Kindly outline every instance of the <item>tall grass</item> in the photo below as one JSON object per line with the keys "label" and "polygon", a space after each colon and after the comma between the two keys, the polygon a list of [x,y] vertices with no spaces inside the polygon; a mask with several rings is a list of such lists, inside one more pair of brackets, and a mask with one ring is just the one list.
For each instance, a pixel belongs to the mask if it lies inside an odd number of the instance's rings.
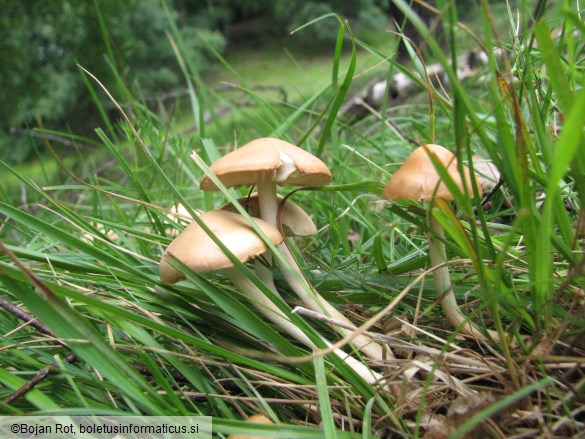
{"label": "tall grass", "polygon": [[[64,177],[61,183],[47,186],[2,163],[3,173],[11,174],[26,190],[26,204],[0,193],[0,296],[11,311],[0,313],[0,396],[6,399],[48,365],[53,372],[13,402],[0,402],[0,413],[210,415],[218,435],[256,431],[241,419],[260,411],[281,424],[261,430],[269,435],[294,438],[420,436],[429,430],[456,437],[480,433],[502,438],[516,433],[570,435],[582,427],[582,344],[583,256],[584,146],[583,25],[576,5],[566,0],[553,16],[522,2],[510,11],[508,33],[497,30],[488,2],[481,2],[474,49],[488,56],[477,77],[462,82],[456,75],[457,44],[441,44],[404,1],[394,1],[425,39],[425,48],[410,45],[411,63],[398,64],[395,56],[363,44],[343,19],[329,15],[319,20],[339,20],[339,36],[332,56],[330,83],[304,101],[276,105],[243,80],[228,59],[215,55],[254,106],[238,107],[205,83],[174,28],[167,34],[184,74],[195,131],[187,136],[172,131],[171,124],[130,93],[120,76],[115,88],[108,90],[89,72],[79,69],[102,114],[106,101],[118,106],[121,121],[97,130],[100,148],[109,161],[96,172],[90,160],[73,167],[60,154],[50,136],[40,130]],[[230,148],[262,135],[286,139],[320,156],[332,168],[334,183],[321,190],[299,190],[291,198],[311,213],[320,230],[316,236],[289,242],[311,284],[358,325],[384,311],[371,331],[383,336],[398,358],[369,366],[387,376],[387,382],[375,389],[335,357],[307,351],[256,314],[244,294],[230,286],[222,276],[188,273],[188,280],[171,287],[160,284],[157,267],[163,250],[186,224],[168,212],[179,201],[191,211],[208,210],[248,193],[248,189],[203,193],[196,184],[214,160]],[[501,185],[483,199],[458,191],[453,204],[440,203],[434,213],[447,232],[448,264],[459,303],[475,324],[503,335],[503,343],[483,343],[463,338],[442,319],[429,265],[425,211],[419,203],[381,203],[383,185],[415,146],[407,139],[443,144],[475,172],[476,154],[495,165],[501,173]],[[398,71],[406,72],[420,84],[422,94],[398,106],[387,99],[380,109],[353,121],[338,113],[363,75],[390,77]],[[459,41],[468,28],[461,26],[453,2],[436,2],[446,41]],[[283,299],[272,293],[244,264],[238,267],[284,312],[297,304],[285,283],[275,274]],[[319,333],[334,341],[339,336],[331,325],[293,315],[293,321],[314,341]],[[441,62],[449,81],[440,87],[424,79],[425,65]],[[16,316],[15,306],[37,319],[46,332]],[[408,293],[388,314],[383,308],[408,287]],[[366,54],[379,60],[375,70],[359,62]],[[223,119],[217,111],[227,105],[232,115]],[[189,157],[193,149],[201,159],[197,164]],[[560,36],[551,36],[551,27],[560,28]]]}

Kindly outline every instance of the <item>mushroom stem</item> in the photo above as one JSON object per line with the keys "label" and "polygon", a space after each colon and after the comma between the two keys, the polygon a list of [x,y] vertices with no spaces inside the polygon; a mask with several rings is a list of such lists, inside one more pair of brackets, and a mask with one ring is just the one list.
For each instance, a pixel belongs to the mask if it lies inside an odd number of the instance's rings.
{"label": "mushroom stem", "polygon": [[223,272],[235,287],[246,293],[257,309],[266,317],[284,331],[298,341],[309,347],[314,347],[313,343],[301,330],[288,320],[282,311],[259,289],[246,277],[235,268],[224,269]]}
{"label": "mushroom stem", "polygon": [[[290,268],[277,259],[277,263],[287,282],[291,288],[308,308],[316,312],[327,315],[355,327],[352,322],[328,302],[306,281],[303,286],[297,279],[305,280],[304,275],[297,262],[285,244],[280,244],[278,249],[287,261]],[[277,228],[278,202],[276,191],[276,183],[268,178],[259,179],[257,186],[260,215],[262,219]],[[365,335],[360,335],[353,339],[353,344],[371,359],[379,362],[384,359],[383,347]],[[273,281],[268,270],[262,267],[261,271],[257,273],[267,286],[273,285]],[[388,357],[393,358],[393,353],[388,349]],[[313,293],[313,298],[308,292],[309,288]],[[345,331],[338,328],[341,333],[345,335]],[[270,264],[270,255],[266,255]]]}
{"label": "mushroom stem", "polygon": [[[304,275],[293,255],[285,244],[281,244],[278,248],[289,263],[290,268],[279,262],[278,263],[285,279],[291,288],[310,310],[326,315],[357,329],[353,323],[326,300],[307,282],[303,285],[298,282],[297,278],[305,280]],[[381,362],[384,358],[384,353],[381,345],[372,340],[368,335],[358,335],[352,341],[355,347],[373,360]],[[390,358],[395,358],[389,348],[386,356]],[[345,336],[348,332],[344,329],[338,328],[339,331]],[[307,292],[307,287],[313,292],[314,298]]]}
{"label": "mushroom stem", "polygon": [[[433,218],[432,212],[432,208],[427,208],[427,225],[433,233],[428,235],[429,249],[429,255],[433,267],[441,266],[433,271],[435,287],[441,296],[440,304],[445,315],[450,323],[456,328],[461,328],[461,332],[481,340],[487,340],[487,338],[481,330],[467,318],[458,306],[453,290],[451,282],[448,267],[444,264],[447,260],[445,246],[442,240],[444,236],[444,230],[441,224]],[[492,331],[489,331],[490,336],[496,340],[499,340],[498,334]]]}
{"label": "mushroom stem", "polygon": [[275,285],[273,276],[271,268],[272,258],[271,253],[266,253],[263,255],[264,261],[263,261],[258,258],[254,261],[255,272],[257,276],[263,284],[273,292],[276,296],[281,297]]}
{"label": "mushroom stem", "polygon": [[[258,201],[260,213],[260,217],[274,227],[278,228],[277,224],[278,204],[276,189],[276,183],[268,178],[260,178],[257,184],[258,194]],[[263,255],[267,265],[263,265],[260,261],[255,262],[255,270],[258,278],[276,294],[278,295],[274,282],[272,273],[270,267],[272,264],[272,254],[269,252]]]}
{"label": "mushroom stem", "polygon": [[278,200],[276,190],[276,183],[268,178],[262,178],[257,181],[258,201],[260,213],[260,217],[274,227],[278,228],[277,222],[278,206]]}
{"label": "mushroom stem", "polygon": [[[278,307],[267,297],[247,278],[243,275],[235,268],[229,268],[222,271],[235,287],[246,293],[256,308],[267,318],[292,337],[309,348],[314,349],[316,348],[315,344],[307,337],[305,333],[292,323]],[[382,382],[382,376],[372,370],[368,367],[340,349],[337,349],[333,352],[340,358],[368,383],[371,384]],[[328,347],[332,344],[322,338]]]}

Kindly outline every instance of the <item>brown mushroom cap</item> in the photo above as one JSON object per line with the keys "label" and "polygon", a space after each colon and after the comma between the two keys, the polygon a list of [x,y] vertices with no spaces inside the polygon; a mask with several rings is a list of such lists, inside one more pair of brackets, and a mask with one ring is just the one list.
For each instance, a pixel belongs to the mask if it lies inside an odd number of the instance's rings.
{"label": "brown mushroom cap", "polygon": [[[206,272],[234,267],[231,261],[196,222],[192,222],[173,240],[166,250],[160,262],[159,271],[162,284],[171,284],[185,278],[183,274],[172,266],[168,260],[171,255],[180,260],[193,270],[199,272]],[[256,233],[250,224],[240,215],[225,211],[218,210],[203,213],[200,218],[226,247],[242,262],[255,257],[268,251],[268,248],[264,242]],[[278,230],[262,220],[254,219],[257,225],[273,244],[278,245],[284,240]]]}
{"label": "brown mushroom cap", "polygon": [[[281,221],[286,235],[301,236],[309,236],[317,233],[317,229],[312,219],[301,207],[294,203],[287,200],[282,208]],[[252,217],[260,217],[259,199],[256,192],[248,197],[244,197],[237,199],[240,204],[248,213]],[[237,213],[237,209],[230,202],[221,207],[219,209]],[[276,195],[279,203],[284,199],[281,195]]]}
{"label": "brown mushroom cap", "polygon": [[[246,418],[246,422],[250,423],[261,424],[274,424],[266,415],[259,413]],[[265,437],[246,435],[232,434],[227,438],[230,439],[271,439]]]}
{"label": "brown mushroom cap", "polygon": [[[394,173],[383,192],[382,197],[389,200],[406,199],[429,202],[433,197],[452,201],[453,197],[446,185],[442,181],[428,154],[433,154],[446,169],[454,182],[463,190],[463,183],[458,169],[456,157],[449,151],[440,145],[428,144],[415,149],[400,168]],[[468,168],[464,166],[463,170],[467,187],[471,190],[471,176]],[[480,194],[481,196],[481,187],[477,185]]]}
{"label": "brown mushroom cap", "polygon": [[[322,161],[304,150],[287,142],[272,138],[261,138],[252,141],[218,159],[210,168],[226,187],[236,187],[254,185],[259,179],[268,179],[282,185],[286,183],[301,186],[319,187],[329,183],[332,179],[330,171]],[[200,182],[201,190],[216,191],[220,189],[205,175]],[[292,172],[287,171],[285,175],[278,175],[284,165],[294,165]]]}

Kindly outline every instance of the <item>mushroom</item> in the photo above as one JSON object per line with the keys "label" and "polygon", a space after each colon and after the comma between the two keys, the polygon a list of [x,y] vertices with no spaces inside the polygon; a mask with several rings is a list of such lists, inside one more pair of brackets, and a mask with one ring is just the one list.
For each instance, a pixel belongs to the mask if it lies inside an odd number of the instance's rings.
{"label": "mushroom", "polygon": [[[276,191],[276,184],[282,185],[287,183],[305,186],[321,186],[330,182],[332,178],[329,169],[322,161],[300,148],[282,140],[271,138],[261,138],[252,141],[220,158],[210,166],[210,170],[219,178],[226,187],[257,186],[257,204],[259,212],[258,216],[271,225],[277,228],[278,202]],[[276,293],[270,270],[261,264],[256,264],[256,272],[259,278]],[[215,191],[220,190],[206,174],[200,181],[200,189],[208,191]],[[298,286],[302,295],[301,299],[308,305],[316,305],[306,292],[304,286]],[[289,252],[282,252],[282,246],[281,251],[291,265],[297,265],[295,260]],[[266,259],[269,266],[272,258],[267,254]],[[294,283],[298,284],[295,278]],[[283,271],[288,271],[285,267]]]}
{"label": "mushroom", "polygon": [[[259,413],[251,416],[247,418],[245,422],[248,423],[274,425],[274,423],[264,414]],[[237,434],[232,434],[228,436],[228,439],[271,439],[264,436],[260,437],[260,436],[243,435]]]}
{"label": "mushroom", "polygon": [[[161,282],[166,285],[175,283],[186,278],[185,274],[173,266],[169,260],[171,256],[181,261],[195,272],[207,272],[219,270],[223,270],[227,277],[233,277],[229,270],[234,265],[228,257],[196,221],[192,221],[170,244],[163,255],[159,267],[159,271]],[[199,218],[230,250],[239,261],[244,262],[267,251],[266,244],[254,231],[249,223],[241,216],[230,212],[220,211],[209,211],[201,214]],[[280,244],[283,239],[279,232],[262,220],[255,220],[258,226],[273,244]]]}
{"label": "mushroom", "polygon": [[[286,236],[309,236],[317,233],[317,229],[311,217],[299,206],[292,202],[287,200],[283,205],[281,210],[280,221],[283,227],[283,230]],[[249,196],[237,199],[238,203],[245,209],[250,216],[255,217],[260,217],[259,197],[257,191]],[[236,213],[238,212],[233,204],[228,203],[220,207],[220,209]],[[277,194],[277,200],[279,207],[284,198]]]}
{"label": "mushroom", "polygon": [[[191,214],[187,208],[182,204],[177,202],[173,204],[173,205],[169,210],[166,216],[169,221],[178,223],[182,224],[186,224],[190,222],[193,218]],[[202,212],[197,209],[193,209],[193,212],[199,216]]]}
{"label": "mushroom", "polygon": [[[185,275],[171,264],[170,260],[171,256],[181,261],[192,270],[201,273],[221,270],[224,275],[240,290],[247,293],[262,313],[282,329],[298,340],[307,341],[306,335],[290,322],[274,304],[244,275],[237,269],[229,258],[197,222],[193,221],[173,240],[164,253],[159,266],[160,279],[163,284],[172,284],[184,279]],[[245,262],[268,251],[268,247],[247,221],[240,215],[225,211],[211,211],[200,214],[200,219],[233,254],[240,262]],[[279,245],[284,239],[277,230],[264,221],[257,219],[255,223],[274,245]]]}
{"label": "mushroom", "polygon": [[[436,289],[442,294],[440,303],[446,317],[454,327],[461,327],[462,331],[484,341],[487,337],[464,315],[457,304],[450,279],[448,268],[445,264],[447,260],[445,246],[443,242],[444,232],[442,225],[432,217],[431,204],[434,199],[453,200],[453,196],[441,178],[430,158],[432,156],[443,166],[456,186],[463,190],[463,180],[458,168],[456,157],[449,151],[441,146],[433,144],[425,144],[414,150],[404,163],[393,175],[383,191],[382,197],[389,200],[407,199],[417,201],[424,201],[427,207],[426,223],[432,233],[428,235],[429,251],[430,260],[433,267],[441,266],[433,271]],[[467,188],[471,189],[472,185],[470,173],[468,167],[463,167],[463,176]],[[491,336],[498,340],[497,334],[490,332]],[[481,196],[481,186],[476,184],[478,190]]]}
{"label": "mushroom", "polygon": [[501,174],[498,169],[494,163],[474,154],[473,158],[474,165],[474,169],[479,183],[481,187],[484,192],[488,192],[494,189],[498,183],[501,177]]}
{"label": "mushroom", "polygon": [[[171,208],[167,210],[164,221],[165,227],[167,230],[167,236],[174,237],[178,235],[180,230],[177,226],[185,227],[188,224],[193,220],[191,213],[187,209],[183,204],[179,203],[174,203]],[[202,213],[197,208],[192,210],[195,214],[199,215]]]}
{"label": "mushroom", "polygon": [[[307,337],[305,333],[292,323],[285,315],[260,289],[235,267],[230,259],[195,220],[187,226],[170,244],[163,255],[159,267],[159,273],[162,284],[173,284],[185,278],[185,274],[179,270],[169,261],[175,257],[192,270],[201,273],[221,270],[236,288],[246,293],[259,311],[276,325],[295,339],[311,349],[315,349],[315,344]],[[268,246],[243,216],[228,211],[216,210],[203,213],[198,217],[209,229],[232,253],[240,262],[245,262],[268,251]],[[341,350],[334,350],[335,354],[341,358],[370,384],[379,381],[380,376]],[[279,231],[263,220],[256,218],[252,220],[275,246],[284,240]],[[322,340],[329,346],[328,341]]]}
{"label": "mushroom", "polygon": [[[331,173],[325,164],[316,157],[300,148],[282,140],[271,138],[261,138],[252,141],[218,159],[210,168],[226,187],[257,186],[261,218],[276,227],[278,205],[276,193],[276,185],[291,184],[300,186],[319,187],[329,183],[332,179]],[[200,183],[200,189],[210,191],[220,190],[208,176],[204,176]]]}
{"label": "mushroom", "polygon": [[[323,186],[331,181],[332,177],[330,171],[322,161],[300,148],[282,140],[271,138],[261,138],[252,141],[220,158],[210,166],[210,170],[219,178],[226,187],[236,187],[256,185],[258,192],[257,198],[260,217],[277,228],[278,202],[275,185],[290,184],[313,187]],[[314,290],[305,279],[301,269],[286,245],[281,245],[277,248],[289,264],[284,264],[277,258],[277,263],[282,271],[286,281],[307,307],[317,312],[328,315],[353,326],[349,320]],[[373,360],[382,360],[384,356],[382,347],[367,336],[361,335],[354,338],[353,344]],[[259,278],[274,291],[271,272],[257,264],[257,273]],[[206,174],[200,181],[200,189],[214,191],[219,189]],[[338,329],[344,334],[344,330]]]}

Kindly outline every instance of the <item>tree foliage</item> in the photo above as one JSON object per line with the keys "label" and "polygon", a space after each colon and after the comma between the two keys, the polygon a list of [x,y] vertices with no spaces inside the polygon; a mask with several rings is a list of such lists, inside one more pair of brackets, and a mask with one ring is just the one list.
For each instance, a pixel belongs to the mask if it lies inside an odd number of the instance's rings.
{"label": "tree foliage", "polygon": [[[96,0],[92,1],[60,0],[47,1],[39,0],[3,0],[0,18],[0,53],[3,61],[0,65],[0,113],[6,116],[0,120],[0,159],[15,163],[29,157],[32,143],[26,135],[26,129],[41,121],[44,127],[62,130],[73,129],[76,133],[87,135],[95,126],[96,109],[77,64],[91,72],[116,94],[120,85],[140,96],[153,96],[171,91],[181,83],[180,69],[166,34],[171,25],[176,25],[190,53],[184,54],[196,62],[200,70],[204,70],[208,62],[205,48],[207,43],[221,51],[227,39],[245,38],[267,32],[276,37],[284,37],[292,30],[317,18],[333,13],[350,20],[353,28],[368,30],[384,29],[390,19],[401,20],[390,0],[357,0],[349,2],[342,0],[211,0],[206,2],[181,0]],[[317,41],[335,41],[339,24],[333,19],[318,21],[297,34],[296,41],[304,40],[311,46]],[[246,37],[234,30],[243,24]]]}
{"label": "tree foliage", "polygon": [[122,72],[122,79],[131,90],[138,83],[141,93],[148,95],[167,91],[180,82],[179,68],[166,34],[170,20],[175,21],[192,51],[189,55],[196,59],[201,69],[205,68],[207,62],[203,50],[203,44],[196,30],[203,32],[208,41],[219,49],[224,43],[221,33],[209,31],[200,22],[195,30],[192,20],[181,20],[173,4],[169,4],[169,15],[159,0],[107,0],[93,1],[59,0],[47,2],[42,0],[8,0],[3,3],[3,12],[0,16],[0,51],[3,61],[0,65],[0,77],[3,83],[0,89],[0,113],[6,116],[0,121],[0,158],[13,162],[25,159],[29,153],[30,141],[24,136],[9,136],[9,131],[35,124],[35,119],[40,118],[46,127],[80,126],[84,124],[92,114],[91,95],[85,87],[77,63],[91,72],[112,90],[117,86],[113,71]]}

